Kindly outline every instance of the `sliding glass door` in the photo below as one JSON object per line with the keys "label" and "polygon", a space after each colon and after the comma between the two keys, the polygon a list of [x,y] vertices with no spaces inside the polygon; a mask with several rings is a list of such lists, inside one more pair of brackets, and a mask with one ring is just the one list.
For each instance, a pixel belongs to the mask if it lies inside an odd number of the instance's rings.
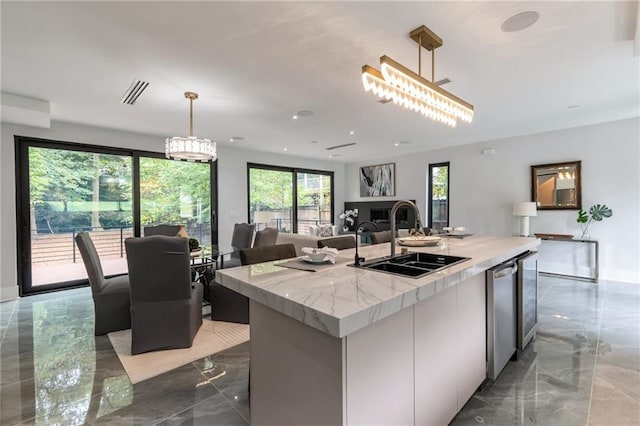
{"label": "sliding glass door", "polygon": [[332,224],[332,192],[331,188],[332,176],[326,174],[303,172],[297,172],[297,232],[301,234],[309,234],[308,229],[310,225],[323,224]]}
{"label": "sliding glass door", "polygon": [[89,233],[96,247],[105,276],[124,274],[128,270],[124,242],[125,238],[141,235],[141,226],[161,223],[185,225],[190,236],[197,238],[203,247],[208,248],[217,243],[217,234],[214,221],[216,204],[213,190],[216,170],[215,164],[183,162],[163,159],[160,154],[44,140],[16,136],[16,168],[18,228],[18,277],[21,295],[86,284],[87,276],[83,261],[75,243],[75,235],[82,230]]}
{"label": "sliding glass door", "polygon": [[294,232],[308,235],[309,225],[331,223],[333,215],[333,172],[308,170],[249,163],[248,170],[249,221],[256,224],[256,231],[270,226],[276,228],[281,232]]}
{"label": "sliding glass door", "polygon": [[123,239],[132,236],[132,157],[94,152],[85,152],[32,146],[28,148],[29,221],[30,229],[31,286],[40,287],[65,281],[75,281],[86,278],[86,273],[73,239],[78,231],[86,231],[90,233],[102,262],[102,266],[106,275],[127,273],[127,266],[122,243]]}
{"label": "sliding glass door", "polygon": [[293,224],[293,176],[292,172],[285,170],[249,167],[248,173],[249,191],[249,223],[256,223],[256,231],[267,227],[277,228],[280,232],[292,232]]}
{"label": "sliding glass door", "polygon": [[200,246],[208,249],[211,245],[211,192],[210,165],[206,163],[183,162],[158,158],[140,157],[139,165],[140,175],[140,219],[143,235],[145,226],[163,224],[176,224],[185,225],[188,236],[198,239]]}

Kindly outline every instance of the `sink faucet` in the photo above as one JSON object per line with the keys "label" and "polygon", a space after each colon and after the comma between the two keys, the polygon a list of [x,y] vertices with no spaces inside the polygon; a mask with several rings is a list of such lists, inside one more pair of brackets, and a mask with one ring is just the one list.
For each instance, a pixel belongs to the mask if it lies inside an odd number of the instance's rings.
{"label": "sink faucet", "polygon": [[415,229],[419,231],[421,230],[422,226],[421,224],[420,213],[416,205],[412,202],[408,200],[400,200],[394,204],[391,210],[390,218],[391,240],[391,246],[390,257],[394,258],[395,254],[395,246],[396,224],[396,216],[397,210],[401,207],[409,207],[413,209],[416,218],[415,223]]}
{"label": "sink faucet", "polygon": [[354,229],[355,229],[356,246],[355,247],[356,251],[355,253],[354,266],[358,267],[359,265],[360,267],[360,262],[365,261],[364,257],[360,257],[358,251],[358,231],[364,226],[362,225],[371,224],[376,231],[378,230],[377,224],[374,223],[370,221],[362,221],[364,222],[357,223]]}

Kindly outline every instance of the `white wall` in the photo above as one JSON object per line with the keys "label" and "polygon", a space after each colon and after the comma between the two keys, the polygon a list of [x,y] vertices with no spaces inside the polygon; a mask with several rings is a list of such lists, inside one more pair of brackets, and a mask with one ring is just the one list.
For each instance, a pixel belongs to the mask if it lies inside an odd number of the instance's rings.
{"label": "white wall", "polygon": [[[16,234],[15,176],[14,135],[124,148],[133,148],[147,151],[164,152],[164,140],[162,136],[139,134],[62,122],[52,122],[51,130],[3,123],[1,128],[0,153],[0,198],[1,202],[0,219],[0,301],[9,300],[18,297]],[[344,202],[344,164],[326,161],[318,161],[291,156],[266,153],[231,148],[218,145],[219,155],[218,174],[219,241],[221,245],[230,245],[233,223],[247,220],[246,163],[250,162],[334,171],[336,217],[340,212]],[[238,212],[238,218],[229,213]]]}
{"label": "white wall", "polygon": [[[517,220],[511,215],[514,201],[530,201],[530,165],[577,160],[582,160],[582,192],[583,208],[587,209],[595,203],[605,204],[613,209],[613,217],[590,225],[590,236],[599,240],[601,245],[600,266],[602,279],[640,282],[640,118],[486,142],[384,159],[396,163],[396,196],[390,199],[416,199],[424,220],[426,212],[426,179],[429,163],[450,161],[450,225],[465,226],[475,233],[509,235],[517,232]],[[538,217],[531,217],[531,232],[581,235],[580,226],[576,223],[577,211],[538,211]],[[365,201],[373,199],[359,198],[358,171],[360,166],[380,162],[350,163],[346,170],[346,201]],[[483,156],[480,151],[485,148],[493,148],[496,154]]]}

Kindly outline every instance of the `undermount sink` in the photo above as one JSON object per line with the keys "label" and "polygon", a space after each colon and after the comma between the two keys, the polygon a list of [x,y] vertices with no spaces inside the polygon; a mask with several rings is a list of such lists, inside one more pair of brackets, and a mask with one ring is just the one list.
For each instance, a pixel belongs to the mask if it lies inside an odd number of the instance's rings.
{"label": "undermount sink", "polygon": [[375,259],[361,264],[360,267],[377,271],[417,278],[446,269],[447,268],[470,259],[471,258],[464,257],[426,253],[409,253],[395,256],[392,258],[387,257]]}

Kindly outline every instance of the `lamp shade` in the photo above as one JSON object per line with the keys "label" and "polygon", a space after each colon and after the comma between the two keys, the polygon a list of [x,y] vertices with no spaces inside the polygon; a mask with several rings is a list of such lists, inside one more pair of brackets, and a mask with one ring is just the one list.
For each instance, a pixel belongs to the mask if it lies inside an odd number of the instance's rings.
{"label": "lamp shade", "polygon": [[526,216],[528,217],[533,216],[537,216],[536,202],[515,202],[513,208],[513,216]]}

